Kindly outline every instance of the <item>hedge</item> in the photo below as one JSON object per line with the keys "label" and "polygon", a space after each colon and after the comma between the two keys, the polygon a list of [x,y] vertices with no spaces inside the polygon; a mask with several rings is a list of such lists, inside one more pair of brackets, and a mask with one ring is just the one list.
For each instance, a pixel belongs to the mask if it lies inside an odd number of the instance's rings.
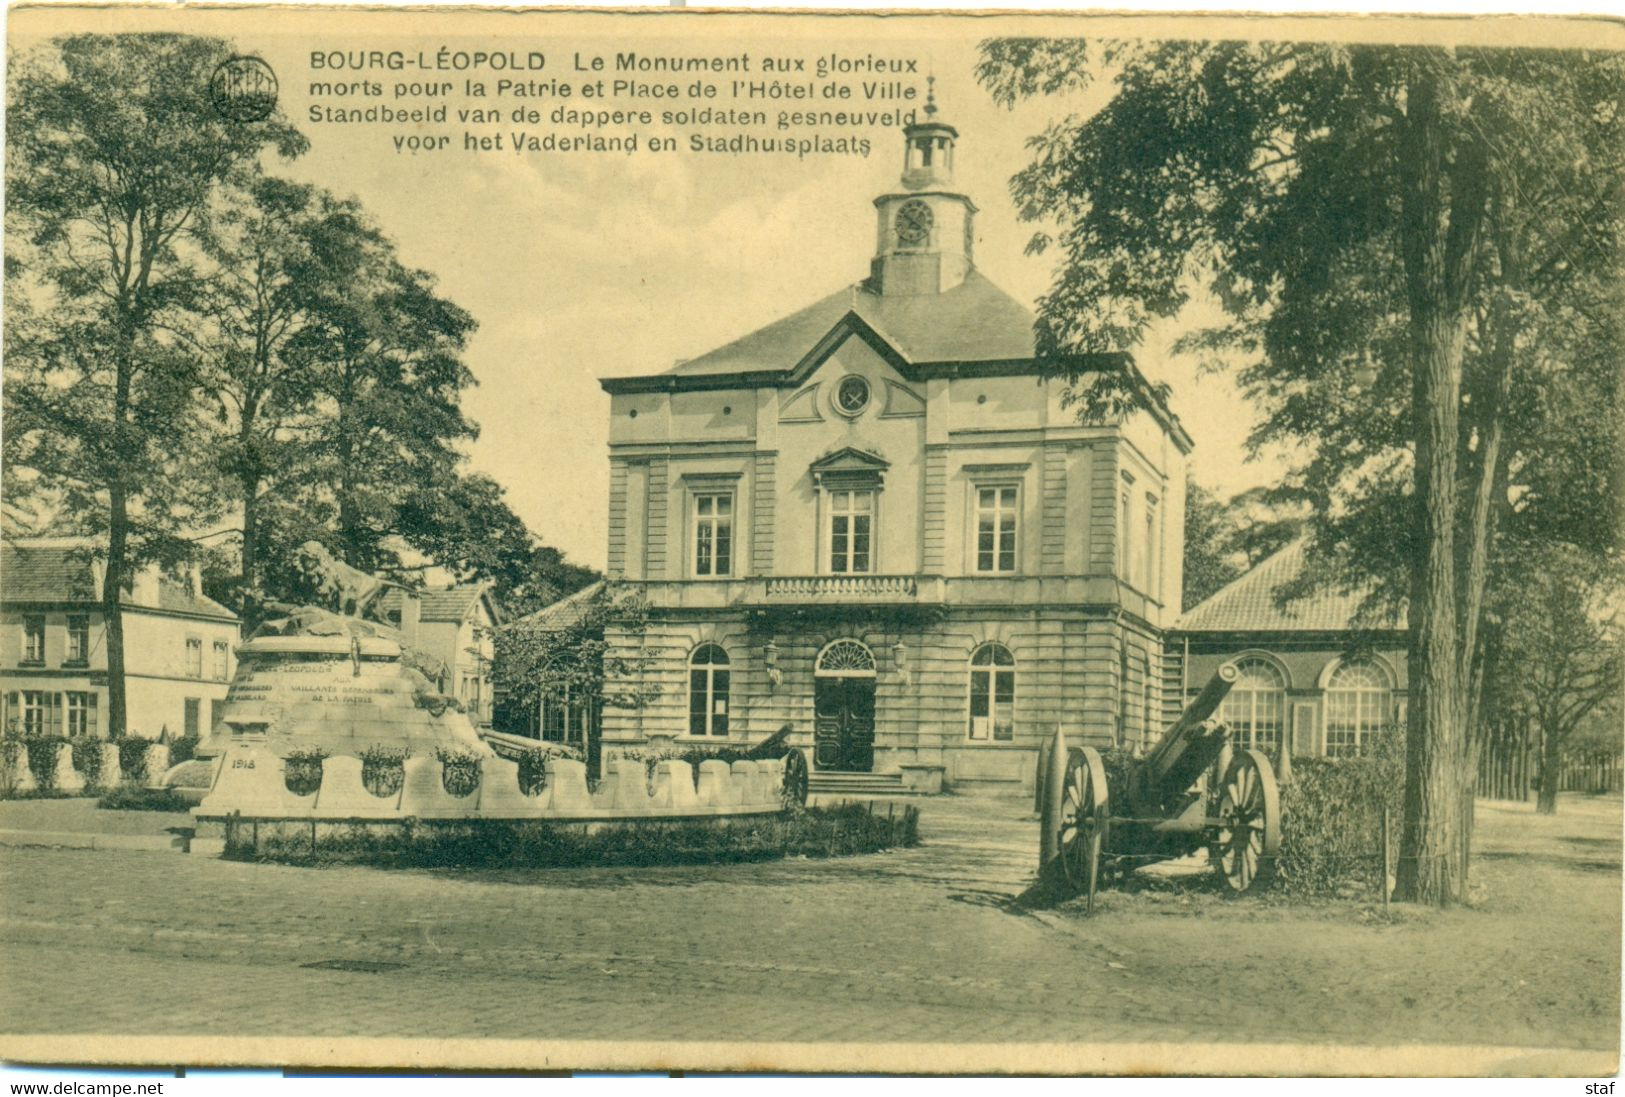
{"label": "hedge", "polygon": [[1404,787],[1404,731],[1392,729],[1377,737],[1369,754],[1345,758],[1305,757],[1292,760],[1292,781],[1281,790],[1282,848],[1277,864],[1279,889],[1291,895],[1328,895],[1353,890],[1366,895],[1377,895],[1382,862],[1380,839],[1383,808],[1388,808],[1391,829],[1390,840],[1396,847]]}
{"label": "hedge", "polygon": [[597,827],[541,821],[423,822],[411,819],[395,825],[342,824],[318,832],[312,849],[312,829],[307,823],[281,827],[261,823],[255,833],[240,825],[227,831],[227,858],[301,864],[362,864],[388,868],[524,868],[634,865],[641,866],[750,862],[794,856],[827,857],[870,853],[918,844],[918,809],[911,806],[889,815],[875,814],[859,803],[836,807],[808,809],[769,817],[634,821]]}

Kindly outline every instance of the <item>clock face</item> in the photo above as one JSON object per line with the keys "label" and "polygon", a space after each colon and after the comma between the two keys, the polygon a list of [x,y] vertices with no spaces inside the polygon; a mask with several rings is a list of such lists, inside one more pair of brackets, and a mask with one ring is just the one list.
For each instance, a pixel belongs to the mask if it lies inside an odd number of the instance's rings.
{"label": "clock face", "polygon": [[865,379],[856,375],[849,375],[841,380],[836,390],[835,399],[838,410],[847,415],[856,415],[866,407],[870,398],[870,387]]}
{"label": "clock face", "polygon": [[933,215],[929,206],[917,198],[904,203],[897,212],[895,222],[898,239],[904,244],[915,245],[925,242],[929,235],[933,222]]}

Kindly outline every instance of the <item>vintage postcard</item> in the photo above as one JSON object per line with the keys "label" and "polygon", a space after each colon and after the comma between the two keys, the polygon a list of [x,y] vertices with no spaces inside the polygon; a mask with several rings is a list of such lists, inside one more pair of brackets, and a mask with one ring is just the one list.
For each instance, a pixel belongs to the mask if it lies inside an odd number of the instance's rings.
{"label": "vintage postcard", "polygon": [[1618,1070],[1621,972],[1621,566],[1625,28],[1605,18],[1257,18],[988,13],[83,6],[17,5],[7,19],[3,464],[0,546],[0,1055],[12,1062],[434,1069],[1427,1076],[1607,1076]]}

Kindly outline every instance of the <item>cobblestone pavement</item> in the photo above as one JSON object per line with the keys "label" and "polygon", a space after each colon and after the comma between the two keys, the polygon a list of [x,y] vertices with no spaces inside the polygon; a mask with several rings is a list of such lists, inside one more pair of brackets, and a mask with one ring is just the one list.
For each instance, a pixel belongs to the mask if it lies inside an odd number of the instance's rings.
{"label": "cobblestone pavement", "polygon": [[[1432,1031],[1417,1031],[1417,1017],[1379,1015],[1351,1025],[1347,1011],[1249,991],[1226,996],[1226,964],[1269,964],[1272,947],[1258,924],[1217,920],[1189,979],[1175,956],[1148,963],[1158,926],[1026,914],[1009,905],[1035,869],[1035,825],[1021,807],[942,798],[923,803],[921,848],[867,857],[708,867],[441,873],[252,865],[171,853],[22,848],[0,849],[0,1027],[9,1032],[392,1037],[901,1042],[1236,1040],[1380,1042],[1407,1038],[1499,1043],[1504,1037],[1431,1018]],[[1320,965],[1349,982],[1352,949],[1386,947],[1377,935],[1406,929],[1347,926],[1296,968],[1300,979]],[[397,965],[376,972],[305,966],[334,959]],[[1527,1042],[1571,1046],[1592,1041],[1536,1031]]]}

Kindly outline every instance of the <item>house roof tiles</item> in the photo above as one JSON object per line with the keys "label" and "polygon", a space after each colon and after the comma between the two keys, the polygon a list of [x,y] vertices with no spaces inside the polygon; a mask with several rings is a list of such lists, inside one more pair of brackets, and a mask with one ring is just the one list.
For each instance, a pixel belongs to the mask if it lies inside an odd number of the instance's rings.
{"label": "house roof tiles", "polygon": [[[1369,589],[1342,590],[1324,589],[1282,605],[1277,603],[1276,589],[1301,577],[1306,563],[1306,544],[1301,539],[1290,544],[1185,613],[1176,621],[1175,630],[1187,632],[1308,632],[1347,631],[1355,628],[1356,614]],[[1399,629],[1404,626],[1397,616],[1365,627],[1380,629]]]}
{"label": "house roof tiles", "polygon": [[[97,598],[91,543],[78,539],[0,541],[0,601],[11,603],[34,603],[95,602]],[[156,603],[138,601],[134,594],[126,592],[121,599],[127,605],[236,622],[237,616],[226,607],[199,593],[193,593],[186,584],[162,576],[158,582]]]}

